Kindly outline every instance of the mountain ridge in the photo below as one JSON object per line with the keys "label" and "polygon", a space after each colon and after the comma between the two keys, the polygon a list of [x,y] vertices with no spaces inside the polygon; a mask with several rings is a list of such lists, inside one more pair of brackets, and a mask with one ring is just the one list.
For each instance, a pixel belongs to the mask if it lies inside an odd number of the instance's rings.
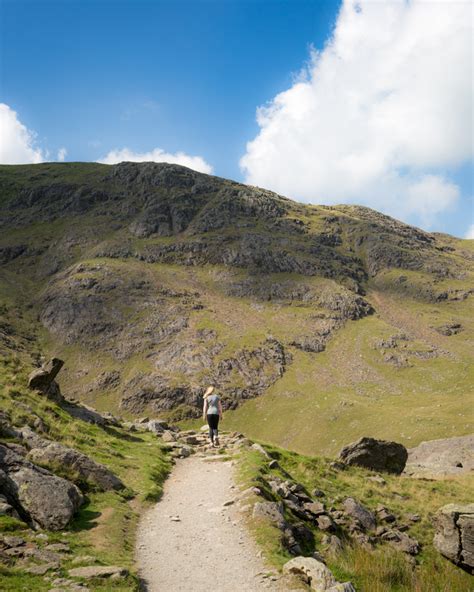
{"label": "mountain ridge", "polygon": [[[1,344],[7,351],[22,341],[25,352],[34,341],[38,355],[56,353],[67,360],[63,381],[65,393],[107,410],[169,416],[176,420],[199,416],[203,385],[213,381],[222,393],[233,426],[249,425],[254,437],[264,434],[269,439],[309,453],[317,445],[329,451],[341,443],[341,434],[304,444],[309,431],[303,427],[290,441],[282,434],[276,409],[283,410],[289,397],[291,424],[301,426],[294,408],[304,407],[311,417],[326,398],[332,401],[322,420],[331,426],[348,396],[341,428],[360,436],[359,420],[349,411],[385,397],[385,406],[393,407],[393,392],[407,393],[413,380],[424,409],[427,385],[437,400],[439,383],[450,392],[469,387],[468,344],[472,342],[473,249],[470,242],[418,229],[362,206],[307,206],[262,189],[207,175],[176,165],[149,163],[96,164],[92,163],[62,163],[0,167],[0,279],[4,319]],[[456,435],[462,421],[458,415],[453,427],[429,427],[408,437],[418,439]],[[451,419],[463,405],[459,393],[441,403]],[[316,373],[319,379],[312,390],[309,377]],[[336,359],[341,359],[339,370],[329,370]],[[382,415],[378,433],[384,428]]]}

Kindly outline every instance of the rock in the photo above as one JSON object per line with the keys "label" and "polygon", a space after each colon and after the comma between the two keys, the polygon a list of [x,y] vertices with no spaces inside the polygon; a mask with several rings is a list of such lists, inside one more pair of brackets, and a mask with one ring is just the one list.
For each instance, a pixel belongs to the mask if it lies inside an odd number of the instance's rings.
{"label": "rock", "polygon": [[342,584],[338,583],[329,568],[322,562],[312,557],[303,557],[299,556],[292,559],[283,565],[283,574],[289,574],[298,576],[316,592],[356,592],[351,583]]}
{"label": "rock", "polygon": [[256,451],[257,451],[267,458],[271,458],[269,454],[267,452],[260,444],[256,443],[255,443],[251,445],[251,448]]}
{"label": "rock", "polygon": [[283,512],[283,506],[281,503],[273,502],[255,502],[252,515],[254,519],[261,519],[269,521],[278,525],[281,525],[285,522]]}
{"label": "rock", "polygon": [[320,502],[316,502],[312,501],[313,502],[308,502],[303,504],[304,509],[311,513],[314,516],[318,516],[325,513],[325,509],[324,504]]}
{"label": "rock", "polygon": [[268,463],[268,468],[271,469],[277,469],[279,468],[279,464],[277,460],[273,460]]}
{"label": "rock", "polygon": [[334,535],[330,535],[329,538],[327,551],[329,555],[334,556],[335,556],[341,553],[343,549],[343,544],[341,540],[338,536]]}
{"label": "rock", "polygon": [[395,522],[396,520],[396,516],[392,513],[384,506],[380,504],[376,507],[377,519],[388,523]]}
{"label": "rock", "polygon": [[64,364],[64,362],[58,358],[52,358],[40,368],[32,371],[29,376],[28,381],[28,385],[30,389],[38,390],[56,402],[64,401],[58,386],[55,382],[55,378]]}
{"label": "rock", "polygon": [[357,521],[364,529],[369,530],[373,530],[376,526],[376,522],[374,514],[368,510],[361,504],[353,498],[348,498],[343,502],[345,513],[348,515],[357,520]]}
{"label": "rock", "polygon": [[398,531],[400,530],[393,529],[388,531],[381,535],[381,540],[387,542],[394,547],[399,550],[409,554],[414,555],[418,554],[420,549],[418,541],[411,537],[405,533]]}
{"label": "rock", "polygon": [[56,476],[44,469],[37,466],[0,444],[0,487],[19,514],[34,526],[38,526],[51,530],[62,530],[69,522],[82,503],[83,499],[82,495],[77,487],[65,479]]}
{"label": "rock", "polygon": [[48,440],[44,440],[41,447],[36,447],[31,450],[28,455],[28,459],[43,466],[47,466],[54,470],[54,467],[66,467],[73,475],[77,475],[78,479],[94,485],[103,491],[124,489],[124,485],[121,480],[117,477],[105,466],[93,460],[84,454],[76,450]]}
{"label": "rock", "polygon": [[357,441],[343,448],[340,453],[339,457],[342,462],[349,465],[358,465],[376,471],[384,471],[399,474],[404,470],[408,455],[406,448],[402,444],[365,437],[362,437]]}
{"label": "rock", "polygon": [[80,567],[71,569],[67,572],[70,577],[74,577],[87,579],[96,578],[109,578],[117,576],[120,577],[124,577],[128,575],[128,570],[124,568],[115,566],[88,566],[84,567]]}
{"label": "rock", "polygon": [[408,450],[408,458],[404,473],[412,477],[418,478],[438,478],[447,475],[453,475],[467,473],[474,470],[474,434],[465,436],[421,442],[417,447]]}
{"label": "rock", "polygon": [[168,424],[166,421],[162,420],[150,420],[144,425],[146,425],[148,430],[156,434],[161,434],[166,430],[168,429]]}
{"label": "rock", "polygon": [[316,518],[316,522],[317,526],[320,530],[327,531],[335,530],[334,529],[334,523],[330,517],[326,515],[321,515]]}
{"label": "rock", "polygon": [[173,432],[169,430],[165,430],[162,434],[162,440],[165,442],[175,442],[177,438]]}
{"label": "rock", "polygon": [[435,548],[445,557],[458,566],[474,575],[474,503],[465,505],[455,504],[449,504],[439,509],[434,518],[435,531],[434,542]]}

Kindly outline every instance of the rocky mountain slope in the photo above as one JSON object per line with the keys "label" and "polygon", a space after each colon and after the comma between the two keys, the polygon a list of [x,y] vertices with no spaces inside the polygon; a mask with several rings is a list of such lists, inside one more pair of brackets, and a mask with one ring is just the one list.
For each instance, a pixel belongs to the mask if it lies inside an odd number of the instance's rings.
{"label": "rocky mountain slope", "polygon": [[61,375],[64,395],[131,417],[137,414],[182,419],[199,417],[203,386],[212,381],[224,396],[227,424],[251,434],[301,451],[334,453],[343,444],[364,435],[384,437],[412,446],[423,440],[472,433],[466,402],[472,383],[474,249],[472,242],[424,232],[369,209],[355,206],[307,206],[266,191],[195,172],[175,165],[123,163],[115,166],[79,163],[49,164],[0,167],[0,349],[4,355],[28,353],[37,365],[42,355],[56,355],[68,361]]}

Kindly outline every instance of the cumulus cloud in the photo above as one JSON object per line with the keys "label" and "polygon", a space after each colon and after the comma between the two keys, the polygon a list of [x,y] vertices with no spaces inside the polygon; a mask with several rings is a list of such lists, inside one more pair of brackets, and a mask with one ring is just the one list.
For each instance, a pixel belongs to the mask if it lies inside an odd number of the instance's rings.
{"label": "cumulus cloud", "polygon": [[140,162],[152,161],[153,162],[164,162],[172,164],[179,164],[203,173],[210,174],[213,172],[213,167],[200,156],[195,156],[189,155],[183,152],[177,152],[174,154],[168,153],[158,147],[148,152],[141,153],[133,151],[127,148],[111,150],[106,156],[99,161],[106,164],[114,164],[125,161]]}
{"label": "cumulus cloud", "polygon": [[240,164],[248,183],[263,186],[298,199],[314,203],[358,202],[430,226],[437,214],[454,205],[459,196],[459,189],[446,172],[472,158],[472,100],[471,5],[469,1],[443,0],[436,2],[421,0],[344,0],[331,38],[322,52],[312,51],[308,65],[291,87],[257,110],[258,134],[249,144]]}
{"label": "cumulus cloud", "polygon": [[471,224],[464,238],[469,239],[474,239],[474,223],[472,224]]}
{"label": "cumulus cloud", "polygon": [[0,163],[5,164],[16,164],[39,163],[44,161],[45,155],[42,150],[35,145],[35,133],[28,129],[19,119],[17,113],[6,104],[0,102]]}
{"label": "cumulus cloud", "polygon": [[57,161],[62,162],[64,162],[67,155],[67,150],[65,147],[61,147],[58,151],[57,156]]}

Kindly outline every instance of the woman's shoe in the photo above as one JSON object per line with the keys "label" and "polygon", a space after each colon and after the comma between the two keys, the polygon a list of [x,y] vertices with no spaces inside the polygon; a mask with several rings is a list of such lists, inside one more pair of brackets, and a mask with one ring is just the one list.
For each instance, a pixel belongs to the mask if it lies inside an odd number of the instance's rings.
{"label": "woman's shoe", "polygon": [[217,437],[215,440],[215,446],[218,447],[219,447],[220,443],[219,444],[219,440]]}

